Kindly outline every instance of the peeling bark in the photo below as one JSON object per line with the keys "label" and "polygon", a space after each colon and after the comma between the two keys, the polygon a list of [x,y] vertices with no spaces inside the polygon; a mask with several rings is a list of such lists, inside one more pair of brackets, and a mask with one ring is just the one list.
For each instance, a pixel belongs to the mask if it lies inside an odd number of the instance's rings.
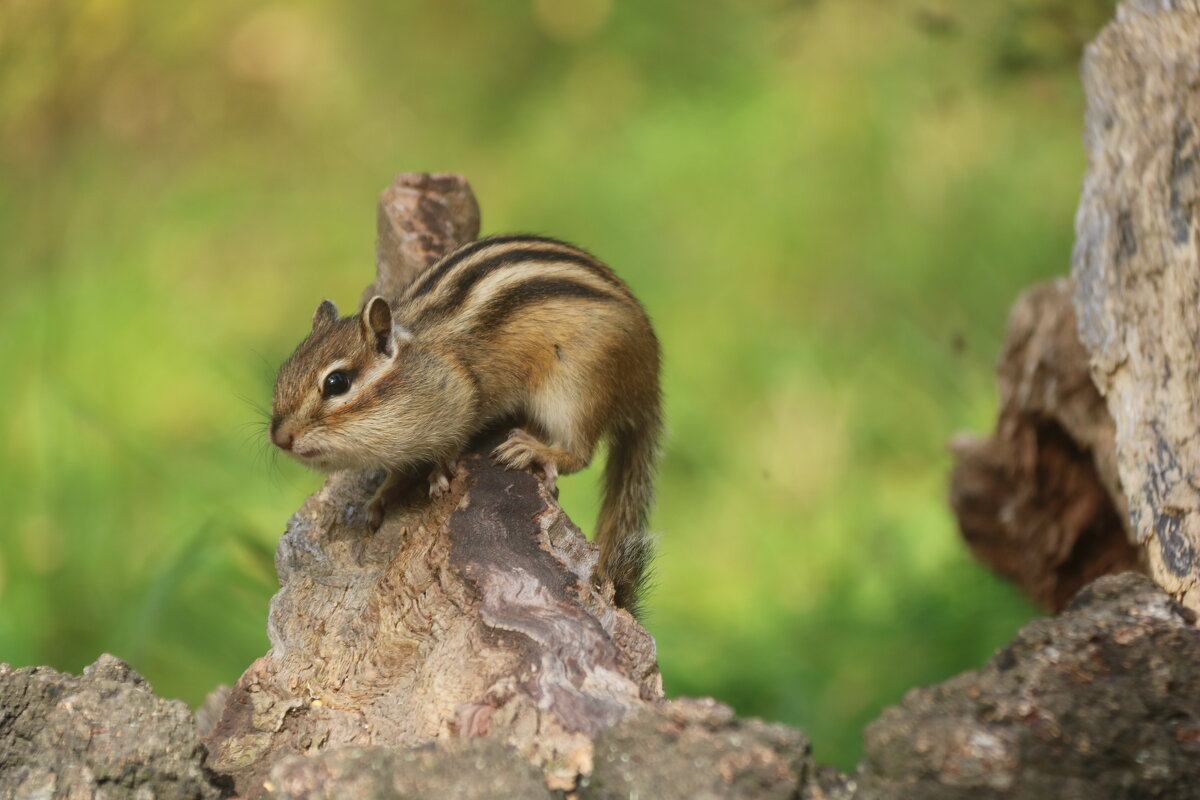
{"label": "peeling bark", "polygon": [[455,747],[431,747],[402,751],[381,748],[335,747],[313,757],[289,756],[275,764],[265,784],[269,800],[402,800],[406,798],[451,798],[455,800],[554,800],[556,794],[547,788],[540,771],[511,749],[487,740],[474,740]]}

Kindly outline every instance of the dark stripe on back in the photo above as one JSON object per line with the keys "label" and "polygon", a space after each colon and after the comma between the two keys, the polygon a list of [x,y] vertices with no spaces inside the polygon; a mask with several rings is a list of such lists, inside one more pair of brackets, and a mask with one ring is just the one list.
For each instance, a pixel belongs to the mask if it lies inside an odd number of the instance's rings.
{"label": "dark stripe on back", "polygon": [[[449,296],[435,305],[418,312],[417,321],[422,321],[429,317],[441,315],[455,311],[464,303],[474,286],[485,277],[504,268],[533,262],[550,263],[565,263],[575,265],[604,280],[614,288],[623,293],[628,291],[610,269],[586,254],[574,251],[539,249],[510,250],[465,268],[455,280],[453,288]],[[538,279],[527,278],[520,282]]]}
{"label": "dark stripe on back", "polygon": [[493,245],[522,241],[557,244],[575,249],[574,247],[555,239],[528,234],[509,234],[490,237],[467,244],[452,252],[438,262],[434,264],[420,281],[414,284],[414,288],[407,294],[408,299],[414,299],[429,293],[444,276],[465,259]]}
{"label": "dark stripe on back", "polygon": [[515,314],[530,305],[562,298],[571,298],[593,301],[620,302],[622,298],[579,282],[561,277],[533,278],[519,282],[499,293],[485,304],[472,324],[472,334],[479,335],[502,326]]}

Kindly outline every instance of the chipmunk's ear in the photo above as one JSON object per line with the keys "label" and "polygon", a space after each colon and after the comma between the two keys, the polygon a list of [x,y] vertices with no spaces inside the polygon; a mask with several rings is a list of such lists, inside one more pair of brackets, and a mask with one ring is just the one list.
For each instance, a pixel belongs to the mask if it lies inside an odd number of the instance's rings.
{"label": "chipmunk's ear", "polygon": [[364,336],[377,352],[387,356],[393,355],[396,351],[396,347],[391,310],[389,304],[383,297],[376,295],[366,305],[361,315],[362,328]]}
{"label": "chipmunk's ear", "polygon": [[336,321],[339,317],[339,313],[336,304],[331,300],[325,299],[319,305],[315,311],[312,320],[312,326],[313,330]]}

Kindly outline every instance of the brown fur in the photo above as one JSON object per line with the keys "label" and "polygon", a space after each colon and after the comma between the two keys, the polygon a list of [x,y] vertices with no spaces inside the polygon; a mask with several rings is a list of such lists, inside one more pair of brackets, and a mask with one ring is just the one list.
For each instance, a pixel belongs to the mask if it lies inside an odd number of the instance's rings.
{"label": "brown fur", "polygon": [[[338,320],[336,309],[328,300],[314,314],[312,332],[280,369],[275,388],[271,437],[303,462],[322,470],[385,467],[395,472],[423,463],[449,464],[473,436],[500,420],[517,418],[527,431],[514,431],[495,453],[509,467],[540,466],[550,476],[578,471],[589,463],[599,438],[609,436],[610,448],[598,534],[601,571],[614,580],[619,604],[634,609],[650,549],[645,535],[660,428],[659,348],[648,318],[628,288],[606,265],[580,249],[555,240],[517,235],[482,240],[462,247],[425,271],[394,304],[374,297],[359,315]],[[348,393],[324,398],[322,383],[335,366],[352,378]]]}

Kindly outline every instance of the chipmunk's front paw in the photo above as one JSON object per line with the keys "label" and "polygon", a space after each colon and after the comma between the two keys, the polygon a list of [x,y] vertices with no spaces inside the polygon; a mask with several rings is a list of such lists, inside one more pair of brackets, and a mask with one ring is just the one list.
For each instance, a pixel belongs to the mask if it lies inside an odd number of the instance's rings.
{"label": "chipmunk's front paw", "polygon": [[368,528],[372,532],[376,532],[381,526],[385,515],[386,505],[382,492],[377,492],[367,506],[366,511],[366,520]]}
{"label": "chipmunk's front paw", "polygon": [[536,466],[544,473],[547,487],[552,493],[556,492],[556,482],[558,475],[557,465],[548,447],[526,431],[520,428],[511,430],[507,439],[492,452],[496,462],[511,469],[525,469],[531,466]]}
{"label": "chipmunk's front paw", "polygon": [[395,473],[389,470],[366,507],[366,520],[370,531],[376,532],[381,526],[385,516],[387,499],[396,484],[397,477]]}
{"label": "chipmunk's front paw", "polygon": [[457,469],[456,460],[446,460],[438,463],[430,473],[428,477],[429,487],[429,496],[434,499],[449,491],[451,481],[456,474]]}

